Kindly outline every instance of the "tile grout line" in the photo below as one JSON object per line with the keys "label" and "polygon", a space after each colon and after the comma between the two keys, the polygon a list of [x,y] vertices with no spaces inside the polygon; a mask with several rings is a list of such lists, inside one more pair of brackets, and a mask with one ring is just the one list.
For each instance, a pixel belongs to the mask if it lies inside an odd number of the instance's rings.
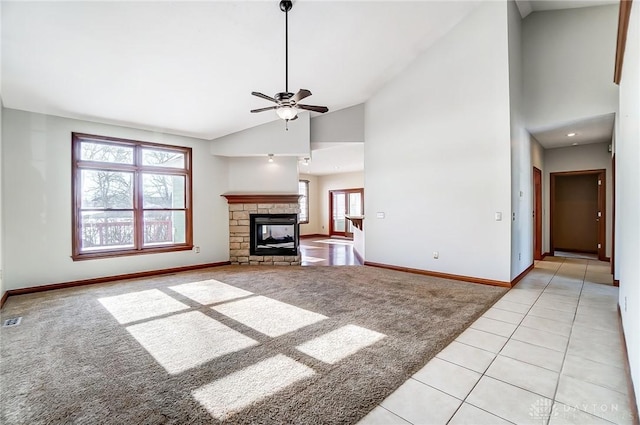
{"label": "tile grout line", "polygon": [[[576,306],[576,310],[574,314],[574,318],[571,324],[571,329],[569,333],[567,341],[567,345],[565,348],[563,357],[560,369],[556,383],[554,393],[552,399],[551,398],[552,404],[551,409],[548,413],[547,423],[550,421],[553,408],[557,403],[561,403],[556,400],[558,391],[560,379],[565,366],[566,359],[571,338],[573,332],[573,328],[575,324],[575,319],[582,294],[584,286],[584,281],[586,274],[587,264],[585,267],[585,272],[584,272],[578,299],[578,303]],[[589,414],[588,412],[582,412]]]}
{"label": "tile grout line", "polygon": [[383,409],[397,417],[406,422],[412,425],[414,425],[413,422],[411,422],[404,418],[400,416],[394,412],[386,408],[380,404],[379,403],[377,407],[379,407]]}
{"label": "tile grout line", "polygon": [[[544,288],[524,315],[514,330],[507,339],[503,345],[500,350],[481,374],[481,375],[473,386],[462,401],[462,402],[454,412],[446,423],[447,425],[458,412],[462,405],[466,403],[469,396],[473,391],[476,387],[482,378],[486,376],[492,378],[485,374],[487,371],[495,361],[504,347],[511,339],[514,333],[519,329],[520,325],[531,309],[535,304],[538,300],[544,291],[548,286],[557,274],[561,266],[561,264],[555,271],[553,275],[547,283]],[[506,421],[511,422],[505,418],[499,416],[490,412],[487,412]],[[470,403],[469,404],[477,408],[478,407]],[[520,388],[512,384],[506,384],[511,385]]]}
{"label": "tile grout line", "polygon": [[[577,306],[576,305],[576,310],[569,335],[567,345],[561,366],[561,370],[558,375],[558,378],[556,383],[556,387],[552,401],[554,406],[556,403],[565,404],[556,400],[557,392],[559,387],[559,383],[565,364],[572,333],[573,333],[573,329],[576,324],[575,319],[577,315],[578,309],[581,300],[585,282],[587,273],[588,263],[587,263],[583,277]],[[569,405],[568,407],[573,408],[576,410],[595,418],[614,424],[616,422],[612,422],[605,418],[599,417],[579,408],[575,408]],[[549,421],[552,412],[549,412]],[[577,378],[573,378],[581,381],[583,380]],[[599,385],[593,384],[601,387],[606,388]]]}

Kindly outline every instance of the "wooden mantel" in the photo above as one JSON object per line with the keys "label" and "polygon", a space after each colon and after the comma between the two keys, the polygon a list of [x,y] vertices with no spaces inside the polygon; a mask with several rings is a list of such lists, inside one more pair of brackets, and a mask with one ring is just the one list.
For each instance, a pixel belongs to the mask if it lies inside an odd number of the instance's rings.
{"label": "wooden mantel", "polygon": [[228,193],[220,195],[227,199],[228,204],[294,204],[298,203],[300,195],[298,194],[290,194],[282,193],[278,194],[256,193]]}

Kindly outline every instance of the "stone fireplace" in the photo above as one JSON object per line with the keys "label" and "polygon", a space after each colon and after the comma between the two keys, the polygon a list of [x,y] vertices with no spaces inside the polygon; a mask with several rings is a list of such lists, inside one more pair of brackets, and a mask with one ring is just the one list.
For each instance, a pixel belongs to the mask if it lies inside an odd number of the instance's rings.
{"label": "stone fireplace", "polygon": [[229,213],[229,251],[231,264],[242,265],[300,265],[301,257],[298,246],[299,236],[298,214],[299,214],[298,194],[223,194],[228,201]]}

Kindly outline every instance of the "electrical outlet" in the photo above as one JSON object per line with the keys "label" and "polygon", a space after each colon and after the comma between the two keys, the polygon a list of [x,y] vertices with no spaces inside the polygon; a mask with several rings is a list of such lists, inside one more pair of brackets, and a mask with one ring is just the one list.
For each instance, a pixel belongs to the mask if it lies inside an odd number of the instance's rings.
{"label": "electrical outlet", "polygon": [[433,257],[434,259],[438,259],[439,257],[439,252],[435,251],[433,253]]}
{"label": "electrical outlet", "polygon": [[518,254],[518,259],[521,260],[521,253]]}
{"label": "electrical outlet", "polygon": [[197,254],[201,253],[200,252],[200,248],[199,246],[195,246],[194,248],[194,252]]}

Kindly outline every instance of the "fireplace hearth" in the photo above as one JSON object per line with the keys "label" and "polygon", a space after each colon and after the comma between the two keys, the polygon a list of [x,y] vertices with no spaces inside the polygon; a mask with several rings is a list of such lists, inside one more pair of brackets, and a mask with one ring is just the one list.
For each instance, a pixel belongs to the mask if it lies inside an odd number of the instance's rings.
{"label": "fireplace hearth", "polygon": [[299,238],[298,237],[298,231],[297,214],[250,214],[250,255],[297,255]]}

